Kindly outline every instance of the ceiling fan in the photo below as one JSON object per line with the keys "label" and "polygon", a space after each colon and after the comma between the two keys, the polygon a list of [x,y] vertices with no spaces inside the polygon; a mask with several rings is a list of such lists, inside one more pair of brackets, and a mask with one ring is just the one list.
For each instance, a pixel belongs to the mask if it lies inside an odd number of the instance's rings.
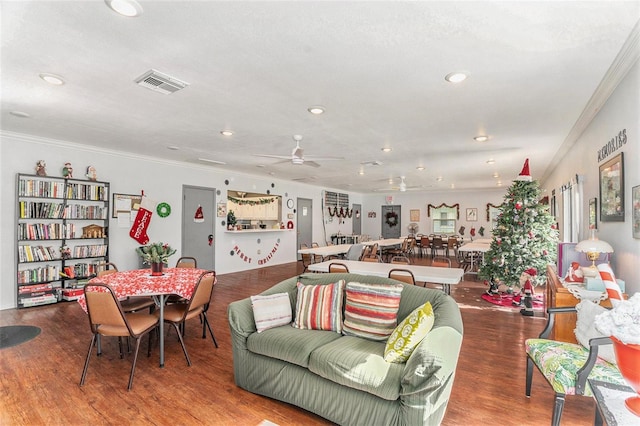
{"label": "ceiling fan", "polygon": [[300,142],[302,139],[302,135],[293,135],[293,138],[296,142],[296,147],[294,147],[290,156],[261,154],[254,154],[254,156],[281,159],[282,161],[277,162],[274,164],[290,162],[295,165],[306,165],[314,167],[320,167],[320,164],[315,161],[334,160],[343,160],[345,157],[336,157],[330,156],[326,157],[314,156],[303,156],[303,148],[300,147]]}
{"label": "ceiling fan", "polygon": [[[400,176],[400,182],[397,186],[393,186],[390,188],[385,188],[377,189],[376,191],[382,192],[391,190],[396,191],[405,192],[409,190],[415,190],[424,189],[424,185],[412,186],[407,186],[406,182],[405,181],[405,176]],[[393,179],[390,179],[388,183],[393,184]]]}

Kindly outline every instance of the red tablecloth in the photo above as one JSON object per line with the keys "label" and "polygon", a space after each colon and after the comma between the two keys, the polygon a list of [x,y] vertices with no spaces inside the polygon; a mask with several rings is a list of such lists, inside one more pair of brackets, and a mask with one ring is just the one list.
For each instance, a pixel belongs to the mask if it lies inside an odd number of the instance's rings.
{"label": "red tablecloth", "polygon": [[[190,299],[192,295],[198,278],[207,270],[191,268],[165,268],[164,275],[158,276],[151,276],[150,269],[141,269],[137,270],[123,271],[91,279],[88,283],[104,283],[110,286],[114,291],[117,297],[121,299],[131,296],[144,295],[176,294],[186,299]],[[83,294],[78,300],[78,302],[86,313],[86,302]]]}

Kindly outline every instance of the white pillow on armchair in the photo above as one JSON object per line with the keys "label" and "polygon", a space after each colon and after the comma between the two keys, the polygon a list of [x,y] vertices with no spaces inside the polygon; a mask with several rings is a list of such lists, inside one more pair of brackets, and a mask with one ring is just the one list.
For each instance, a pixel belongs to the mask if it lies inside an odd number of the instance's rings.
{"label": "white pillow on armchair", "polygon": [[[577,341],[582,345],[589,349],[589,340],[598,337],[607,337],[596,329],[595,324],[595,317],[599,314],[607,310],[602,306],[589,300],[582,300],[576,305],[577,317],[576,327],[574,331]],[[598,346],[598,357],[613,364],[617,364],[614,350],[612,344]]]}

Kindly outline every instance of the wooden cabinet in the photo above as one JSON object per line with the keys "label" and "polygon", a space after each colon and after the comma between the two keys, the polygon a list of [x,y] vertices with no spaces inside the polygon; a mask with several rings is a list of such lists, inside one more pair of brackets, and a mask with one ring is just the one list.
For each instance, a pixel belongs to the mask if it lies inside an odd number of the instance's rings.
{"label": "wooden cabinet", "polygon": [[[565,288],[557,275],[555,265],[548,265],[546,273],[546,288],[545,293],[546,299],[546,307],[572,307],[577,305],[581,301]],[[555,322],[549,339],[574,343],[578,343],[575,337],[574,330],[575,330],[577,318],[576,313],[564,313],[555,315]],[[611,307],[611,302],[607,299],[599,303],[605,307]]]}
{"label": "wooden cabinet", "polygon": [[17,307],[21,308],[59,302],[65,288],[73,288],[82,281],[94,276],[97,264],[108,260],[108,241],[109,183],[21,174],[17,174],[16,182],[16,253]]}
{"label": "wooden cabinet", "polygon": [[[279,196],[275,197],[247,198],[245,202],[237,203],[231,200],[228,200],[227,205],[227,211],[233,211],[237,220],[273,220],[280,221],[280,202],[281,198]],[[268,202],[260,202],[266,199],[271,199],[274,201]]]}

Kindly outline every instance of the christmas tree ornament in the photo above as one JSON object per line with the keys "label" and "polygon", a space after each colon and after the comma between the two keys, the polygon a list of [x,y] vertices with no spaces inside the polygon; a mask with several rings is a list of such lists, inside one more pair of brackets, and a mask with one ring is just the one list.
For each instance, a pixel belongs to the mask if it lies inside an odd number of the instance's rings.
{"label": "christmas tree ornament", "polygon": [[518,210],[522,209],[523,205],[523,203],[519,201],[515,203],[515,207],[517,211]]}

